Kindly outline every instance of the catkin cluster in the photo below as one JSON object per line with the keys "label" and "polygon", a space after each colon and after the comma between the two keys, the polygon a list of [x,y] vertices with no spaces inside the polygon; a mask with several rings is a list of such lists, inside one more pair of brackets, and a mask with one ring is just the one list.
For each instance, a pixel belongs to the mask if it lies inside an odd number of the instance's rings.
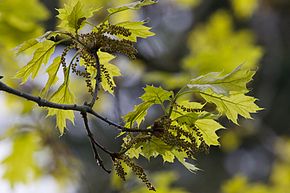
{"label": "catkin cluster", "polygon": [[159,137],[162,141],[168,145],[173,147],[179,151],[187,152],[186,153],[189,158],[194,158],[194,155],[198,152],[203,151],[207,152],[208,151],[208,147],[205,142],[201,132],[194,124],[190,126],[191,131],[187,131],[182,128],[179,124],[177,125],[172,123],[172,120],[166,117],[164,117],[154,123],[154,127],[161,128],[163,128],[162,132],[159,131],[155,133],[154,132],[155,136]]}
{"label": "catkin cluster", "polygon": [[[79,76],[84,78],[88,89],[88,92],[92,94],[94,89],[92,83],[92,78],[96,78],[87,70],[91,68],[100,69],[101,73],[98,82],[106,81],[109,86],[112,92],[114,88],[114,85],[112,77],[104,65],[99,63],[99,59],[96,55],[98,51],[106,52],[111,54],[120,53],[126,55],[131,58],[134,59],[137,52],[133,45],[133,42],[122,38],[118,38],[118,36],[123,37],[129,37],[131,34],[130,30],[120,26],[108,24],[104,24],[104,23],[95,28],[95,30],[89,33],[77,35],[71,44],[65,48],[61,56],[61,61],[64,72],[68,69],[68,65],[66,63],[66,57],[69,51],[73,50],[77,52],[77,56],[71,61],[69,65],[71,68],[72,72]],[[83,63],[83,67],[80,67],[80,59]]]}
{"label": "catkin cluster", "polygon": [[155,191],[155,190],[154,186],[150,183],[145,172],[144,173],[144,169],[132,161],[129,157],[125,155],[122,155],[117,158],[115,158],[114,163],[115,170],[118,176],[125,180],[125,176],[128,174],[125,172],[124,173],[124,169],[121,163],[121,161],[127,165],[141,181],[146,185],[149,190],[151,190]]}
{"label": "catkin cluster", "polygon": [[185,112],[200,112],[201,110],[202,109],[189,108],[183,105],[176,104],[176,107],[180,109]]}

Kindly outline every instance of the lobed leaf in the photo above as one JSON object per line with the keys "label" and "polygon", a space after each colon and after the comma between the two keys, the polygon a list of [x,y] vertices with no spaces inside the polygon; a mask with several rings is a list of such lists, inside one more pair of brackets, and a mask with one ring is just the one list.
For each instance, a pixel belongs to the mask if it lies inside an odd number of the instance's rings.
{"label": "lobed leaf", "polygon": [[[121,74],[120,70],[117,66],[110,63],[115,57],[114,55],[104,52],[98,51],[98,53],[97,53],[99,58],[100,64],[103,65],[103,70],[101,70],[101,74],[102,80],[101,85],[103,89],[113,95],[114,93],[114,89],[116,86],[114,79],[114,77],[121,76]],[[95,79],[97,72],[96,68],[94,66],[90,66],[89,68],[88,66],[88,71],[91,75],[91,80],[93,85],[95,85]],[[81,62],[82,63],[83,63],[82,59]]]}
{"label": "lobed leaf", "polygon": [[127,39],[134,42],[137,42],[137,37],[144,38],[150,37],[155,35],[156,34],[150,31],[151,28],[144,25],[145,23],[144,21],[134,22],[126,21],[127,22],[123,22],[115,25],[123,27],[130,30],[131,34],[129,37],[124,37],[122,36],[123,39]]}
{"label": "lobed leaf", "polygon": [[[113,78],[121,75],[120,68],[119,70],[118,66],[111,64],[110,61],[112,61],[115,57],[115,56],[108,53],[103,52],[99,51],[98,54],[100,60],[100,64],[104,65],[105,70],[106,68],[107,73],[105,74],[103,70],[102,73],[102,80],[101,84],[104,90],[109,92],[109,93],[113,95],[114,89],[116,86],[115,82]],[[109,81],[112,85],[110,87],[109,83]]]}
{"label": "lobed leaf", "polygon": [[31,75],[33,79],[36,77],[42,64],[46,64],[50,58],[54,51],[55,47],[56,44],[52,41],[48,40],[45,41],[38,44],[40,44],[39,47],[34,53],[32,60],[25,66],[19,70],[16,74],[16,78],[18,78],[22,79],[22,84],[26,82],[28,79],[30,75]]}
{"label": "lobed leaf", "polygon": [[45,96],[50,88],[51,88],[52,85],[56,83],[58,79],[57,74],[58,71],[60,67],[61,63],[61,56],[59,56],[55,58],[52,63],[47,69],[46,72],[48,73],[49,77],[47,82],[45,86],[41,92],[41,96]]}
{"label": "lobed leaf", "polygon": [[133,126],[136,121],[138,127],[141,123],[144,119],[147,114],[148,109],[153,105],[156,104],[163,104],[164,101],[169,100],[170,100],[173,93],[172,91],[167,91],[163,89],[160,87],[156,87],[147,85],[144,89],[145,92],[140,98],[144,101],[138,105],[135,106],[133,111],[124,116],[123,118],[125,122],[125,126],[129,127]]}
{"label": "lobed leaf", "polygon": [[26,51],[27,50],[33,47],[39,43],[35,38],[28,40],[24,42],[15,49],[17,50],[16,54],[19,54]]}
{"label": "lobed leaf", "polygon": [[220,129],[223,129],[224,127],[214,120],[212,119],[198,119],[195,123],[195,125],[200,131],[205,142],[208,146],[213,145],[219,145],[218,139],[219,137],[217,136],[216,131]]}
{"label": "lobed leaf", "polygon": [[111,14],[111,15],[119,12],[129,10],[129,9],[133,10],[137,10],[144,6],[145,6],[157,3],[159,1],[155,0],[142,0],[134,2],[128,4],[122,5],[118,7],[114,8],[110,8],[106,10]]}
{"label": "lobed leaf", "polygon": [[[69,71],[67,68],[65,75],[65,80],[64,82],[59,88],[52,96],[50,100],[52,102],[62,104],[73,104],[76,102],[75,101],[74,97],[69,88],[69,81],[68,77],[69,75]],[[66,120],[70,120],[73,124],[74,122],[74,114],[72,110],[62,110],[50,108],[48,108],[48,112],[47,116],[51,116],[55,115],[56,117],[56,124],[61,134],[62,135],[63,135],[65,127],[66,127]]]}
{"label": "lobed leaf", "polygon": [[173,92],[171,91],[164,90],[164,89],[160,87],[156,87],[148,85],[144,88],[145,93],[140,97],[144,102],[149,101],[151,101],[156,104],[162,104],[164,101],[172,99],[169,97],[173,96]]}
{"label": "lobed leaf", "polygon": [[84,21],[89,18],[93,16],[95,12],[99,10],[101,8],[97,8],[93,6],[91,7],[87,7],[80,1],[76,1],[75,3],[71,3],[67,5],[64,6],[64,8],[58,9],[57,10],[59,13],[57,17],[60,19],[60,24],[57,26],[60,28],[67,31],[74,33],[78,30],[82,28],[84,25]]}
{"label": "lobed leaf", "polygon": [[228,120],[229,119],[236,124],[238,124],[237,119],[238,121],[238,115],[241,115],[242,117],[250,119],[251,117],[250,113],[255,113],[260,110],[262,110],[262,108],[258,107],[255,103],[256,99],[252,97],[244,95],[243,93],[237,93],[231,92],[229,96],[219,95],[210,91],[205,91],[207,92],[200,92],[201,96],[208,102],[213,103],[217,106],[217,110],[221,113],[227,116]]}
{"label": "lobed leaf", "polygon": [[162,141],[158,138],[156,137],[152,137],[149,141],[141,143],[142,144],[134,145],[136,146],[131,148],[125,153],[131,158],[138,158],[140,154],[149,160],[152,157],[156,158],[158,155],[162,156],[164,162],[168,162],[173,163],[175,157],[173,153],[172,152],[173,148],[169,146]]}
{"label": "lobed leaf", "polygon": [[186,162],[187,154],[184,152],[182,152],[174,150],[173,153],[179,162],[191,172],[193,173],[199,170],[196,166],[188,162]]}
{"label": "lobed leaf", "polygon": [[203,91],[210,89],[211,90],[216,94],[229,95],[230,90],[231,91],[237,91],[243,93],[247,93],[248,91],[247,86],[246,88],[247,83],[251,81],[253,76],[255,73],[254,71],[246,70],[242,70],[240,65],[230,73],[224,76],[221,76],[221,73],[213,72],[196,78],[191,80],[190,82],[187,86],[192,89],[197,89]]}
{"label": "lobed leaf", "polygon": [[132,112],[130,112],[124,116],[123,115],[123,119],[125,122],[125,126],[128,127],[132,128],[135,122],[136,122],[138,127],[139,127],[141,123],[144,119],[147,114],[148,109],[153,105],[152,101],[145,101],[147,102],[140,103],[140,104],[135,106]]}

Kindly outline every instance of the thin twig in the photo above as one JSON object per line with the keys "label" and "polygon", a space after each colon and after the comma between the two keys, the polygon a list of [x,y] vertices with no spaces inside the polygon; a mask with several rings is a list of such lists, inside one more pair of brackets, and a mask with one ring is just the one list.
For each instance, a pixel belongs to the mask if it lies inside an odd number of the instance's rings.
{"label": "thin twig", "polygon": [[143,130],[136,128],[128,128],[118,124],[100,115],[91,108],[90,106],[86,105],[66,104],[61,104],[52,102],[47,100],[40,97],[38,97],[19,91],[8,86],[2,82],[0,80],[0,91],[4,91],[13,95],[21,97],[34,102],[38,104],[38,106],[42,107],[46,107],[63,110],[71,110],[81,112],[85,112],[90,114],[103,121],[112,126],[119,129],[124,132],[152,132],[156,131],[156,129],[143,129]]}
{"label": "thin twig", "polygon": [[[103,168],[106,172],[110,173],[111,171],[105,168],[104,163],[103,165],[103,161],[98,153],[96,146],[97,145],[99,147],[98,143],[95,140],[93,134],[90,129],[89,126],[88,122],[87,113],[83,112],[81,112],[81,114],[83,118],[88,138],[89,137],[91,145],[94,155],[94,157],[98,165]],[[111,155],[111,153],[103,147],[101,149],[103,150],[110,155]]]}

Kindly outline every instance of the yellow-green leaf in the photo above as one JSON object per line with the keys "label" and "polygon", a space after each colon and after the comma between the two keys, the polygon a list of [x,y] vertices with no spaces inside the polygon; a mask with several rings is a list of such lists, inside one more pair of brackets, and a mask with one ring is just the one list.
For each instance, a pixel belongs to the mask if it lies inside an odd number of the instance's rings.
{"label": "yellow-green leaf", "polygon": [[217,94],[229,95],[230,90],[231,91],[237,91],[241,93],[247,93],[248,91],[247,86],[246,88],[247,83],[251,81],[253,76],[256,72],[249,70],[245,70],[241,69],[242,66],[240,65],[230,73],[224,76],[221,76],[221,73],[213,72],[196,78],[191,80],[189,84],[187,86],[192,89],[197,89],[203,91],[210,89],[211,90]]}
{"label": "yellow-green leaf", "polygon": [[255,113],[263,108],[259,108],[255,103],[256,99],[252,97],[244,95],[243,93],[230,93],[230,96],[218,95],[210,91],[206,91],[208,92],[202,92],[200,93],[203,98],[208,102],[213,103],[217,106],[217,110],[221,113],[227,116],[227,118],[234,122],[236,124],[238,124],[237,119],[238,121],[238,115],[240,115],[244,117],[245,118],[250,119],[251,117],[250,113]]}
{"label": "yellow-green leaf", "polygon": [[[114,55],[104,52],[98,51],[98,55],[100,64],[102,65],[102,69],[101,74],[102,80],[101,85],[103,89],[113,95],[114,93],[114,89],[116,86],[114,79],[114,77],[120,76],[121,74],[120,70],[117,66],[110,63],[115,57]],[[91,80],[93,85],[95,85],[95,78],[97,74],[97,69],[93,66],[91,66],[87,69],[91,76]],[[82,59],[81,62],[82,63],[83,63]]]}
{"label": "yellow-green leaf", "polygon": [[84,26],[84,21],[89,18],[93,16],[95,12],[99,10],[101,8],[97,8],[93,6],[91,7],[86,6],[80,1],[72,1],[71,3],[67,5],[65,4],[64,8],[58,9],[57,9],[59,13],[57,17],[60,19],[60,24],[57,26],[62,29],[73,33],[80,29]]}
{"label": "yellow-green leaf", "polygon": [[57,74],[58,71],[61,64],[61,56],[59,56],[54,59],[52,64],[47,68],[46,72],[48,73],[49,77],[47,82],[46,85],[41,92],[41,96],[45,96],[52,85],[56,83],[58,79]]}
{"label": "yellow-green leaf", "polygon": [[219,145],[218,138],[219,138],[216,133],[217,130],[224,128],[224,127],[214,120],[212,119],[198,119],[195,123],[196,126],[200,131],[205,142],[208,146],[213,145]]}
{"label": "yellow-green leaf", "polygon": [[150,140],[142,144],[142,150],[141,154],[146,158],[147,158],[149,161],[151,157],[156,157],[159,155],[161,155],[163,159],[164,162],[173,162],[174,158],[174,156],[171,151],[173,150],[173,148],[165,143],[163,141],[156,137],[152,137]]}
{"label": "yellow-green leaf", "polygon": [[155,0],[141,0],[139,1],[133,2],[128,4],[122,5],[118,7],[114,8],[110,8],[106,10],[111,14],[111,15],[118,12],[129,10],[129,9],[136,10],[140,9],[141,7],[157,3],[159,1]]}
{"label": "yellow-green leaf", "polygon": [[166,162],[173,163],[175,158],[175,155],[170,151],[165,151],[162,155],[163,161]]}
{"label": "yellow-green leaf", "polygon": [[[100,64],[102,64],[106,70],[107,72],[106,74],[103,70],[102,73],[102,82],[101,84],[104,90],[110,92],[108,93],[113,94],[114,92],[114,87],[117,87],[113,78],[117,76],[121,76],[121,74],[120,70],[117,66],[110,63],[110,61],[114,59],[115,57],[115,56],[108,53],[102,52],[98,52],[98,55],[100,60]],[[111,83],[111,87],[110,85]]]}
{"label": "yellow-green leaf", "polygon": [[19,54],[33,47],[37,44],[40,43],[34,38],[26,41],[16,48],[17,52],[17,54]]}
{"label": "yellow-green leaf", "polygon": [[189,171],[193,173],[199,170],[199,168],[198,168],[194,165],[188,162],[186,162],[187,155],[186,152],[182,152],[175,150],[173,151],[172,152],[180,163],[184,165],[183,166],[187,168]]}
{"label": "yellow-green leaf", "polygon": [[129,149],[126,153],[126,156],[127,154],[130,158],[134,158],[138,159],[140,154],[142,151],[142,147],[141,146],[137,148],[135,148],[133,147]]}
{"label": "yellow-green leaf", "polygon": [[160,87],[156,87],[147,85],[144,89],[145,92],[140,98],[144,101],[138,105],[135,106],[133,111],[128,113],[128,114],[123,117],[124,121],[126,122],[125,125],[131,127],[133,126],[136,121],[138,127],[144,119],[147,113],[147,111],[152,105],[156,104],[160,104],[162,105],[164,101],[169,100],[173,93],[172,91],[167,91],[163,89]]}
{"label": "yellow-green leaf", "polygon": [[160,87],[156,87],[148,85],[144,88],[145,93],[140,97],[143,101],[152,101],[152,103],[158,104],[162,104],[164,101],[169,100],[171,99],[169,98],[173,96],[173,92],[171,91],[164,90],[164,89]]}
{"label": "yellow-green leaf", "polygon": [[[74,97],[69,88],[69,81],[68,77],[69,75],[69,71],[67,68],[67,72],[65,74],[65,80],[64,82],[59,88],[52,96],[50,100],[52,102],[62,104],[73,104],[76,102],[75,101]],[[51,116],[55,115],[56,117],[56,124],[62,136],[64,132],[64,130],[66,127],[66,120],[68,120],[74,123],[74,115],[73,111],[69,110],[62,110],[50,108],[48,108],[48,115],[46,116]]]}
{"label": "yellow-green leaf", "polygon": [[140,126],[141,123],[144,119],[147,114],[148,109],[153,105],[152,101],[148,101],[146,102],[140,103],[140,104],[135,106],[132,112],[130,112],[124,116],[123,117],[123,118],[125,122],[125,126],[130,128],[133,127],[135,122],[137,123],[137,126]]}
{"label": "yellow-green leaf", "polygon": [[32,78],[35,78],[38,73],[40,68],[42,64],[46,64],[53,53],[55,48],[55,44],[53,41],[47,40],[46,41],[39,43],[41,44],[39,48],[35,51],[32,59],[29,63],[18,71],[16,75],[16,78],[18,78],[22,79],[22,83],[25,83],[28,79],[31,74]]}
{"label": "yellow-green leaf", "polygon": [[137,37],[144,38],[150,37],[155,35],[156,34],[150,31],[151,28],[144,25],[146,23],[142,21],[137,22],[133,22],[128,21],[124,22],[116,24],[118,26],[124,27],[125,28],[130,30],[131,34],[129,37],[123,37],[122,35],[122,38],[127,39],[131,41],[135,42],[137,41]]}

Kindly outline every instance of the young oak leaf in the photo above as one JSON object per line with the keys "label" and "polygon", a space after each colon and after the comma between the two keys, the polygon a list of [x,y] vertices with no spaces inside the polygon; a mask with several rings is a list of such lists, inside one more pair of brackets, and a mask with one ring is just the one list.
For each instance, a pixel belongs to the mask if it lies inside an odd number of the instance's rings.
{"label": "young oak leaf", "polygon": [[[110,63],[115,57],[115,56],[108,53],[102,52],[98,52],[98,55],[100,60],[100,64],[102,64],[106,70],[104,71],[102,71],[102,80],[101,84],[104,90],[109,92],[109,93],[113,95],[114,89],[116,86],[115,82],[113,78],[117,76],[121,76],[121,74],[120,70],[117,66]],[[107,71],[107,73],[104,72]]]}
{"label": "young oak leaf", "polygon": [[190,82],[187,86],[192,89],[197,89],[203,91],[210,89],[211,90],[217,94],[227,95],[228,96],[230,91],[235,91],[243,93],[247,93],[248,91],[247,86],[246,88],[247,83],[251,81],[253,76],[255,73],[255,71],[247,70],[243,70],[241,65],[240,65],[230,73],[224,76],[221,76],[221,73],[215,72],[209,73],[191,80]]}
{"label": "young oak leaf", "polygon": [[31,74],[32,78],[35,78],[38,73],[40,68],[42,64],[46,64],[53,53],[55,48],[55,44],[53,41],[47,40],[38,44],[41,44],[39,45],[40,47],[35,51],[32,59],[27,65],[22,68],[17,72],[15,77],[18,78],[22,79],[22,84],[26,82]]}
{"label": "young oak leaf", "polygon": [[214,120],[212,119],[198,119],[195,123],[195,125],[200,131],[205,142],[208,146],[213,145],[219,145],[218,139],[219,137],[217,136],[216,131],[220,129],[223,129],[224,127]]}
{"label": "young oak leaf", "polygon": [[140,1],[133,2],[128,4],[122,5],[118,7],[114,8],[110,8],[106,10],[108,11],[110,15],[123,11],[129,10],[129,9],[133,10],[137,10],[144,6],[145,6],[157,3],[159,1],[155,0],[138,0]]}
{"label": "young oak leaf", "polygon": [[138,104],[140,105],[135,105],[135,106],[132,112],[130,112],[124,116],[123,115],[123,119],[125,122],[125,127],[129,127],[131,128],[133,127],[135,122],[136,122],[138,127],[139,127],[141,123],[144,119],[147,114],[148,109],[154,104],[152,101],[147,101],[145,102]]}
{"label": "young oak leaf", "polygon": [[176,121],[180,126],[183,125],[191,125],[195,123],[198,119],[198,114],[194,112],[189,112],[191,113],[187,113],[177,117],[178,118],[173,119],[173,121]]}
{"label": "young oak leaf", "polygon": [[[104,52],[98,51],[97,55],[98,54],[100,65],[102,65],[102,69],[101,74],[102,80],[101,85],[103,89],[113,95],[114,93],[114,87],[116,87],[115,80],[114,82],[114,77],[119,76],[121,76],[120,68],[119,70],[118,66],[117,66],[110,63],[115,57],[114,55]],[[92,66],[87,69],[91,76],[91,80],[93,85],[95,85],[95,79],[97,72],[96,68]],[[83,62],[81,59],[81,66]]]}
{"label": "young oak leaf", "polygon": [[213,103],[217,106],[217,110],[221,113],[223,114],[234,123],[238,125],[237,119],[238,121],[238,115],[240,115],[245,118],[250,119],[252,118],[250,114],[251,113],[255,113],[260,110],[262,110],[262,108],[258,107],[255,103],[256,99],[253,97],[247,96],[242,93],[240,93],[230,92],[229,96],[220,95],[213,93],[215,92],[208,91],[204,91],[206,92],[200,92],[200,95],[208,102]]}
{"label": "young oak leaf", "polygon": [[163,104],[164,101],[172,99],[170,98],[173,94],[173,92],[164,90],[160,87],[156,87],[147,85],[144,89],[145,93],[139,98],[141,98],[143,102],[138,105],[135,106],[133,111],[124,116],[123,118],[125,122],[125,126],[130,127],[132,127],[136,121],[138,128],[144,119],[147,114],[148,109],[153,105],[156,104]]}
{"label": "young oak leaf", "polygon": [[92,7],[88,7],[84,5],[81,1],[76,1],[78,2],[68,4],[68,5],[65,4],[64,8],[58,9],[57,10],[59,13],[57,17],[60,19],[60,24],[57,26],[60,28],[67,31],[75,33],[77,30],[81,29],[84,25],[84,21],[88,18],[92,17],[96,11],[97,11],[101,8]]}
{"label": "young oak leaf", "polygon": [[151,157],[157,158],[156,157],[159,155],[161,155],[163,159],[164,162],[171,162],[171,164],[174,160],[174,154],[171,152],[173,148],[170,146],[169,146],[162,141],[158,138],[157,137],[153,137],[150,140],[142,144],[142,150],[141,155],[148,159],[149,161]]}
{"label": "young oak leaf", "polygon": [[40,43],[44,41],[57,36],[58,34],[57,32],[49,31],[46,32],[46,33],[41,36],[37,37],[38,38],[33,38],[25,41],[14,49],[15,50],[17,55],[22,54],[20,53],[31,51],[34,49],[35,50],[40,47],[41,47],[41,45]]}
{"label": "young oak leaf", "polygon": [[146,23],[143,21],[135,22],[125,21],[127,22],[122,22],[115,25],[123,27],[127,29],[131,32],[131,35],[128,37],[124,37],[122,36],[123,39],[127,39],[131,41],[136,42],[137,41],[137,37],[144,38],[150,37],[155,35],[156,34],[150,31],[151,28],[144,25]]}
{"label": "young oak leaf", "polygon": [[172,152],[179,162],[191,172],[193,173],[199,170],[199,168],[198,168],[194,165],[188,162],[186,162],[186,158],[188,158],[187,154],[186,153],[186,152],[179,151],[175,150],[172,151]]}
{"label": "young oak leaf", "polygon": [[156,87],[148,85],[144,88],[145,93],[140,97],[144,102],[149,101],[151,101],[156,104],[162,104],[164,101],[169,100],[170,100],[170,97],[173,96],[173,92],[171,91],[164,90],[164,89],[160,87]]}
{"label": "young oak leaf", "polygon": [[45,96],[52,85],[56,83],[58,79],[57,74],[58,71],[60,67],[61,63],[61,56],[59,56],[55,58],[50,66],[47,68],[46,72],[48,73],[49,77],[47,82],[45,86],[41,92],[41,96]]}
{"label": "young oak leaf", "polygon": [[39,43],[35,38],[31,39],[30,39],[24,42],[16,48],[16,53],[17,55],[24,52],[29,49],[33,47]]}
{"label": "young oak leaf", "polygon": [[[59,88],[52,96],[50,100],[52,102],[62,104],[73,104],[76,102],[75,101],[74,97],[69,88],[69,81],[68,77],[69,75],[69,71],[67,68],[65,75],[65,80],[64,82]],[[63,135],[65,127],[66,127],[66,121],[67,119],[74,123],[74,115],[73,111],[69,110],[62,110],[50,108],[48,108],[48,112],[47,116],[51,116],[55,115],[56,117],[57,126],[61,134],[62,135]]]}

